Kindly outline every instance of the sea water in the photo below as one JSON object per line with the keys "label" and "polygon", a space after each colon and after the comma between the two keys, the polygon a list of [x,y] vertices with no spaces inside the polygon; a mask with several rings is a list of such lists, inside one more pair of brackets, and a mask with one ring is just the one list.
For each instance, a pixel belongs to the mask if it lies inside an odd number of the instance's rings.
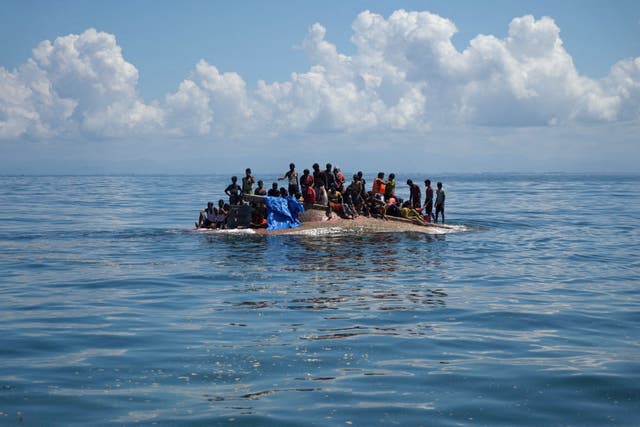
{"label": "sea water", "polygon": [[[399,193],[406,194],[405,178],[442,180],[447,194],[446,221],[461,227],[447,234],[337,232],[314,235],[261,236],[239,233],[196,233],[191,230],[199,210],[222,197],[229,176],[0,176],[0,425],[46,426],[123,425],[204,425],[343,426],[347,425],[632,426],[640,422],[640,175],[492,174],[429,176],[418,173],[398,178]],[[277,175],[258,176],[269,186]]]}

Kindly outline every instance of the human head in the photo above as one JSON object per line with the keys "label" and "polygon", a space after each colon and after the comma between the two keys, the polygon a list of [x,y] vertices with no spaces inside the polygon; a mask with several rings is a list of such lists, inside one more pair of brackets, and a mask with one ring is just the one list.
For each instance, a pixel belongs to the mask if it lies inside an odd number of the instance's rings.
{"label": "human head", "polygon": [[213,202],[211,201],[210,200],[207,204],[207,205],[209,208],[213,206]]}
{"label": "human head", "polygon": [[426,186],[429,186],[431,183],[432,182],[428,179],[427,178],[424,182]]}
{"label": "human head", "polygon": [[310,173],[309,169],[304,169],[303,172],[304,175],[308,175]]}
{"label": "human head", "polygon": [[295,165],[294,163],[290,163],[289,168],[291,169],[289,170],[293,170],[295,169]]}
{"label": "human head", "polygon": [[407,185],[412,186],[413,184],[412,180],[410,179],[409,178],[406,182]]}
{"label": "human head", "polygon": [[272,188],[274,189],[278,189],[278,185],[275,181],[273,184],[272,182]]}
{"label": "human head", "polygon": [[257,186],[261,188],[262,186],[263,188],[263,181],[261,180],[259,180],[257,184],[259,185]]}
{"label": "human head", "polygon": [[391,180],[395,179],[395,175],[394,173],[390,173],[389,175],[389,179]]}
{"label": "human head", "polygon": [[329,170],[330,171],[332,167],[331,163],[327,163],[326,166],[326,170]]}
{"label": "human head", "polygon": [[245,170],[246,174],[246,175],[250,175],[251,174],[251,170],[252,169],[248,168]]}
{"label": "human head", "polygon": [[377,176],[378,178],[382,179],[384,178],[384,174],[383,172],[379,172]]}
{"label": "human head", "polygon": [[233,183],[237,182],[237,176],[233,176],[232,175],[231,180]]}
{"label": "human head", "polygon": [[442,182],[437,182],[437,188],[440,189],[442,188]]}
{"label": "human head", "polygon": [[363,175],[363,172],[362,171],[358,171],[357,174],[356,173],[358,179],[362,179]]}
{"label": "human head", "polygon": [[317,171],[318,169],[319,171],[319,165],[318,163],[314,163],[312,166],[313,169]]}

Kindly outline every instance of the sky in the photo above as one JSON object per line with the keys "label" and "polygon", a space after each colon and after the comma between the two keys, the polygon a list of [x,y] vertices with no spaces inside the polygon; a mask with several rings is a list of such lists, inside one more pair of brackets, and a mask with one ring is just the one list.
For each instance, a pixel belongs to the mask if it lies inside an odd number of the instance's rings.
{"label": "sky", "polygon": [[99,2],[71,0],[29,1],[3,0],[0,15],[0,174],[129,173],[240,173],[246,167],[269,172],[285,170],[291,160],[306,168],[315,162],[340,164],[343,170],[449,172],[640,172],[640,2],[595,0],[377,1],[156,1],[138,0]]}

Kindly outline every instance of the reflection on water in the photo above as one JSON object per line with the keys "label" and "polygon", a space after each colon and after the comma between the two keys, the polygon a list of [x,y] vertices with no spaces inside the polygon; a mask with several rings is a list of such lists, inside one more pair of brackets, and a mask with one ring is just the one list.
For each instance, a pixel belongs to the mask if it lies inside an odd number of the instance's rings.
{"label": "reflection on water", "polygon": [[[378,233],[370,235],[355,235],[321,236],[311,239],[305,236],[279,236],[278,241],[286,240],[286,250],[281,254],[288,260],[285,264],[288,270],[296,272],[305,272],[319,270],[328,271],[361,277],[374,273],[395,271],[398,255],[396,246],[401,238],[394,233]],[[270,248],[274,239],[268,237]]]}
{"label": "reflection on water", "polygon": [[[312,239],[303,236],[285,235],[267,236],[245,235],[240,236],[208,235],[204,237],[204,247],[213,265],[225,265],[229,275],[236,280],[232,287],[234,298],[230,301],[221,301],[212,308],[217,311],[240,310],[373,310],[377,311],[418,310],[445,306],[447,292],[422,281],[413,281],[413,276],[408,274],[403,279],[403,272],[413,270],[416,265],[422,268],[437,268],[439,261],[426,244],[434,239],[413,239],[402,233],[379,233],[371,235],[344,235],[318,236]],[[281,282],[277,279],[281,277],[296,278],[293,282]],[[412,242],[416,244],[414,250],[408,250]],[[265,285],[260,285],[260,277]]]}

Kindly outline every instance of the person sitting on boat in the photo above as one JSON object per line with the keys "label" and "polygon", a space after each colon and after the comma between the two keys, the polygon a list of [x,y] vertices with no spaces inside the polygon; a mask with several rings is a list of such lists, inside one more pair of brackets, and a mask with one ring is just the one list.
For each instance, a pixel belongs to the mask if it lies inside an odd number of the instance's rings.
{"label": "person sitting on boat", "polygon": [[252,175],[251,174],[251,169],[247,168],[245,172],[246,173],[244,177],[242,179],[242,193],[245,194],[253,194],[253,185],[255,181]]}
{"label": "person sitting on boat", "polygon": [[396,182],[395,179],[395,175],[394,173],[390,173],[386,182],[385,183],[385,192],[384,190],[385,197],[385,201],[387,201],[391,198],[396,198],[395,193]]}
{"label": "person sitting on boat", "polygon": [[211,228],[214,223],[215,225],[215,220],[216,210],[213,205],[213,202],[209,201],[205,209],[199,213],[199,218],[195,225],[196,229],[201,228]]}
{"label": "person sitting on boat", "polygon": [[229,204],[234,205],[238,204],[241,198],[241,193],[242,189],[237,183],[237,177],[232,175],[231,179],[232,183],[224,190],[225,194],[229,197]]}
{"label": "person sitting on boat", "polygon": [[272,182],[272,188],[268,191],[267,195],[271,197],[280,197],[280,193],[278,189],[278,185],[275,181],[273,184]]}
{"label": "person sitting on boat", "polygon": [[335,179],[336,187],[339,192],[344,193],[344,189],[345,177],[338,166],[334,166],[333,173]]}
{"label": "person sitting on boat", "polygon": [[214,217],[215,219],[215,228],[219,228],[217,229],[223,228],[225,223],[226,223],[226,214],[224,210],[222,209],[215,209],[216,212]]}
{"label": "person sitting on boat", "polygon": [[252,203],[251,206],[252,206],[251,227],[254,228],[267,228],[266,214],[266,205],[263,203]]}
{"label": "person sitting on boat", "polygon": [[412,208],[412,205],[410,201],[404,202],[400,211],[400,215],[404,218],[409,219],[421,225],[426,225],[422,218],[420,214],[415,210],[417,209]]}
{"label": "person sitting on boat", "polygon": [[264,184],[262,180],[259,180],[257,184],[257,188],[254,190],[254,194],[260,196],[266,196],[267,194],[267,192],[265,188],[264,189]]}
{"label": "person sitting on boat", "polygon": [[[385,190],[384,172],[379,172],[373,183],[372,190],[375,196],[379,198],[384,198]],[[380,195],[380,197],[377,196]]]}
{"label": "person sitting on boat", "polygon": [[298,174],[295,170],[295,164],[290,162],[289,169],[283,176],[277,179],[280,180],[288,179],[288,194],[291,196],[295,196],[296,193],[299,193]]}
{"label": "person sitting on boat", "polygon": [[227,204],[225,204],[223,199],[219,199],[218,204],[218,211],[221,213],[226,215],[230,209],[230,206]]}
{"label": "person sitting on boat", "polygon": [[343,218],[353,219],[353,214],[350,210],[348,206],[343,203],[343,198],[341,193],[337,189],[336,185],[334,183],[327,194],[331,210],[335,212]]}
{"label": "person sitting on boat", "polygon": [[345,207],[345,212],[350,212],[350,214],[352,218],[356,218],[358,216],[357,211],[354,205],[352,195],[349,191],[345,191],[343,194],[343,203]]}
{"label": "person sitting on boat", "polygon": [[223,199],[219,199],[218,204],[218,210],[217,208],[218,213],[216,219],[216,227],[219,228],[224,228],[226,223],[226,218],[230,210],[230,205],[226,203],[225,203]]}
{"label": "person sitting on boat", "polygon": [[391,197],[387,200],[385,210],[385,215],[387,215],[397,217],[401,216],[400,213],[400,208],[399,208],[397,199],[395,197]]}
{"label": "person sitting on boat", "polygon": [[366,197],[363,204],[363,214],[366,216],[384,216],[384,202],[374,195],[372,191],[366,193]]}
{"label": "person sitting on boat", "polygon": [[412,208],[417,210],[421,210],[421,192],[420,187],[416,184],[414,184],[412,180],[408,179],[406,182],[410,189],[410,196],[409,201]]}
{"label": "person sitting on boat", "polygon": [[288,192],[286,188],[282,187],[281,187],[279,191],[279,197],[286,198],[288,196]]}

